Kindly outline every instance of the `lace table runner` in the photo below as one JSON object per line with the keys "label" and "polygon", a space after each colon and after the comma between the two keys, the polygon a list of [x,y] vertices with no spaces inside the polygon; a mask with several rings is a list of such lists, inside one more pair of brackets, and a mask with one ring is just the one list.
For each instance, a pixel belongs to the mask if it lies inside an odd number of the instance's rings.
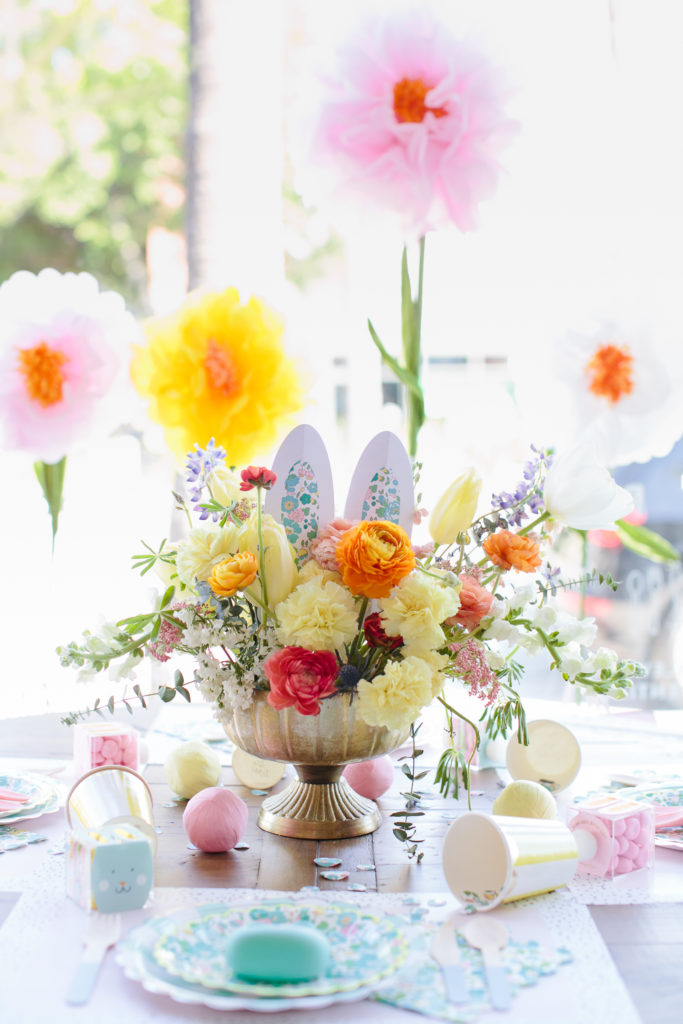
{"label": "lace table runner", "polygon": [[[0,928],[0,962],[3,966],[2,1006],[12,1024],[30,1024],[49,1019],[52,1024],[63,1024],[86,1019],[79,1009],[66,1006],[63,998],[80,956],[87,915],[64,894],[64,857],[46,854],[30,875],[15,875],[12,885],[3,884],[3,889],[24,890]],[[537,985],[520,991],[506,1020],[516,1024],[593,1024],[597,1021],[619,1019],[620,1024],[637,1024],[638,1016],[588,910],[566,890],[511,905],[505,909],[511,922],[526,916],[526,939],[545,929],[540,941],[567,948],[573,959]],[[139,983],[126,979],[110,952],[105,963],[86,1016],[100,1024],[146,1024],[150,1021],[186,1021],[201,1024],[220,1020],[220,1013],[201,1006],[181,1006],[167,997],[146,992]],[[345,902],[419,922],[438,923],[458,906],[452,896],[441,893],[412,895],[364,893],[334,891],[314,894],[316,899]],[[137,926],[146,917],[165,913],[176,907],[218,902],[235,903],[282,897],[277,892],[231,889],[157,888],[150,908],[125,914],[125,928]],[[367,999],[352,1006],[339,1004],[315,1011],[315,1024],[348,1024],[349,1014],[364,1024],[414,1024],[418,1017],[391,1005]],[[272,1018],[279,1024],[301,1024],[302,1010],[283,1011]],[[254,1024],[254,1013],[232,1011],[229,1024]],[[477,1018],[483,1024],[501,1020],[501,1014],[486,1012]],[[311,899],[311,892],[300,896]]]}

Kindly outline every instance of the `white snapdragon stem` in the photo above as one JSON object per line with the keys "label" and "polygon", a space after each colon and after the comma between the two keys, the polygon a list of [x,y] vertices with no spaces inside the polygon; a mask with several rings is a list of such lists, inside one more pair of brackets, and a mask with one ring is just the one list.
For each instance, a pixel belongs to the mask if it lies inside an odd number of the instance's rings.
{"label": "white snapdragon stem", "polygon": [[633,510],[634,502],[630,493],[617,484],[607,469],[596,460],[592,444],[585,443],[555,458],[546,476],[543,497],[546,510],[555,521],[569,527],[580,530],[613,528],[616,521],[627,515]]}

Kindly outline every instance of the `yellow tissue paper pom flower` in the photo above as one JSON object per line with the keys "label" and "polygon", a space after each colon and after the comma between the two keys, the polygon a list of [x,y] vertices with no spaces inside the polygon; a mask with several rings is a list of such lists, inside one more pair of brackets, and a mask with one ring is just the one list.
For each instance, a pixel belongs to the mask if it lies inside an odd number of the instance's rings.
{"label": "yellow tissue paper pom flower", "polygon": [[145,325],[146,347],[135,346],[130,375],[138,392],[149,401],[149,417],[163,426],[168,447],[182,459],[195,443],[205,448],[211,438],[226,449],[228,464],[247,464],[258,452],[270,449],[303,403],[302,387],[294,362],[285,354],[282,343],[283,327],[278,317],[255,297],[242,304],[235,288],[218,293],[193,293],[176,313],[148,320]]}
{"label": "yellow tissue paper pom flower", "polygon": [[298,586],[285,601],[276,606],[275,612],[279,622],[277,637],[284,646],[299,646],[314,650],[340,650],[354,639],[358,628],[355,602],[348,591],[334,582],[326,581],[316,577]]}
{"label": "yellow tissue paper pom flower", "polygon": [[196,580],[207,581],[215,565],[238,551],[238,528],[232,524],[221,528],[217,524],[191,529],[187,538],[178,543],[176,559],[176,566],[179,579],[188,586],[193,587]]}
{"label": "yellow tissue paper pom flower", "polygon": [[372,726],[383,726],[394,729],[408,729],[418,716],[423,707],[429,704],[432,698],[432,671],[429,665],[421,658],[410,656],[401,661],[389,662],[386,666],[383,674],[376,677],[370,682],[361,679],[358,684],[358,712],[365,722]]}
{"label": "yellow tissue paper pom flower", "polygon": [[422,649],[432,650],[443,645],[446,639],[440,623],[457,612],[460,604],[458,589],[451,585],[445,585],[431,575],[415,570],[394,587],[390,596],[379,601],[380,612],[385,632],[390,636],[402,636],[405,644]]}
{"label": "yellow tissue paper pom flower", "polygon": [[215,565],[208,580],[209,587],[216,596],[223,598],[232,596],[239,590],[243,590],[255,580],[258,570],[258,560],[252,552],[244,551]]}

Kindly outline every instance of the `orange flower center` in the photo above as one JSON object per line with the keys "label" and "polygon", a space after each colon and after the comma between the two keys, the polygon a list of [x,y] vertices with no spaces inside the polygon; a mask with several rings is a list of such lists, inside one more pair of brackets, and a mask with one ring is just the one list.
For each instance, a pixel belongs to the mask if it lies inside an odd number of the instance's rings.
{"label": "orange flower center", "polygon": [[204,360],[204,366],[209,386],[227,396],[231,395],[237,388],[237,375],[232,360],[226,351],[214,340],[210,339],[208,343],[207,353]]}
{"label": "orange flower center", "polygon": [[48,346],[44,341],[31,348],[19,350],[19,368],[24,377],[27,395],[44,407],[49,407],[63,400],[63,385],[65,377],[62,367],[68,360],[65,354]]}
{"label": "orange flower center", "polygon": [[598,397],[604,397],[612,404],[616,404],[623,396],[631,393],[634,387],[633,376],[633,358],[626,347],[621,348],[614,344],[609,343],[599,347],[585,368],[589,377],[589,390]]}
{"label": "orange flower center", "polygon": [[393,107],[397,121],[417,123],[422,122],[428,110],[437,117],[444,117],[448,111],[443,107],[426,107],[425,102],[425,97],[432,87],[426,84],[421,78],[414,79],[404,78],[394,85]]}

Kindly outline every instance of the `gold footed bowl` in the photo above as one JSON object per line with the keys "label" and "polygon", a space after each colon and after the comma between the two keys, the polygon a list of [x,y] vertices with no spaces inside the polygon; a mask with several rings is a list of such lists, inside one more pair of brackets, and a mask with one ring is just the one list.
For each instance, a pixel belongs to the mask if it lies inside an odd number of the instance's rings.
{"label": "gold footed bowl", "polygon": [[344,765],[381,756],[397,748],[406,738],[408,731],[369,726],[357,713],[357,701],[348,694],[339,694],[321,701],[320,715],[302,715],[293,708],[278,711],[269,705],[266,692],[258,691],[250,708],[245,711],[236,711],[225,727],[228,735],[235,744],[250,754],[269,760],[294,764],[298,777],[285,790],[264,800],[258,818],[258,826],[265,831],[284,836],[306,839],[343,839],[374,832],[381,824],[381,815],[376,803],[355,793],[342,776]]}

